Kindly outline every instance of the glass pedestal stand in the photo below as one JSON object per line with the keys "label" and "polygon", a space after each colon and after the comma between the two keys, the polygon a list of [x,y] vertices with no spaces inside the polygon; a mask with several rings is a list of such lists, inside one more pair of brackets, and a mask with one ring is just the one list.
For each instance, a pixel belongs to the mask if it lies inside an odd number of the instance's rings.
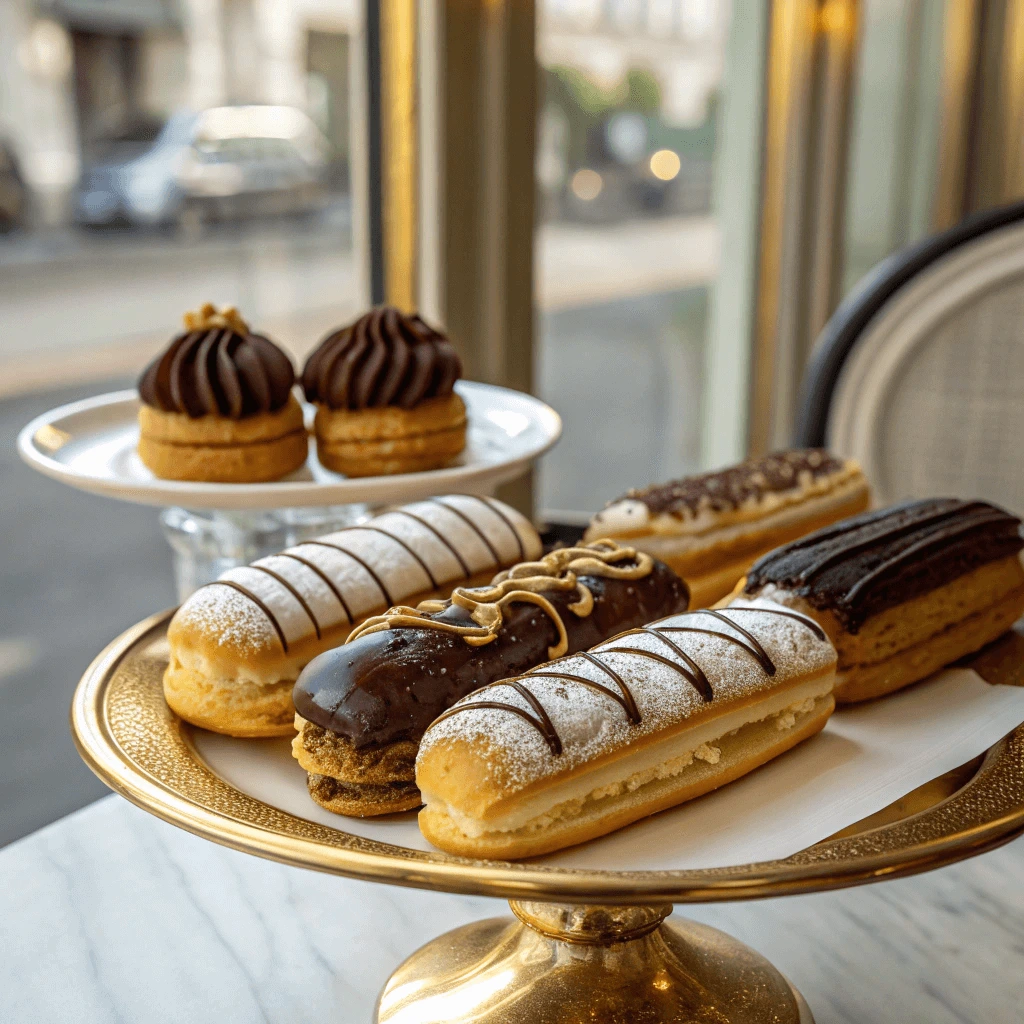
{"label": "glass pedestal stand", "polygon": [[172,549],[173,571],[178,601],[182,602],[198,588],[216,579],[225,571],[277,552],[306,540],[358,523],[369,517],[371,506],[361,503],[335,506],[243,511],[192,511],[176,507],[166,509],[159,515],[163,531]]}

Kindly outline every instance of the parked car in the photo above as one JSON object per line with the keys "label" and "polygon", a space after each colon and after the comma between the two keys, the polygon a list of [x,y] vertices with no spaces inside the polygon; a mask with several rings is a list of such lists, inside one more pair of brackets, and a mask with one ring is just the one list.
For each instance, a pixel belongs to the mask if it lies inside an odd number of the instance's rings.
{"label": "parked car", "polygon": [[77,193],[76,218],[80,224],[94,226],[123,222],[137,226],[165,225],[188,219],[226,219],[258,214],[298,213],[320,208],[325,198],[329,144],[309,116],[294,107],[253,105],[210,108],[199,113],[180,111],[173,115],[148,138],[145,126],[111,141],[103,158],[85,164]]}

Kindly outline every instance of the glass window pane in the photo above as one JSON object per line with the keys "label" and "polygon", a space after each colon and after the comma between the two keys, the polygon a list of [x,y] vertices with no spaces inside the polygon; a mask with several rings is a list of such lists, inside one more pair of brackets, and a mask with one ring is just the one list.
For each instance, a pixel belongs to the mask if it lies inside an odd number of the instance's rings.
{"label": "glass window pane", "polygon": [[361,31],[362,5],[352,0],[297,0],[283,4],[245,0],[68,0],[58,3],[4,0],[0,10],[0,464],[3,541],[0,551],[0,682],[6,702],[0,737],[9,783],[0,802],[0,845],[107,792],[77,756],[67,730],[66,711],[74,683],[94,655],[125,627],[175,601],[170,559],[156,510],[93,497],[46,480],[20,463],[14,445],[17,430],[54,405],[133,385],[149,358],[181,330],[182,314],[205,303],[235,304],[252,326],[289,349],[297,364],[327,330],[357,313],[365,300],[353,250],[349,139],[353,38]]}
{"label": "glass window pane", "polygon": [[728,5],[708,0],[658,0],[654,2],[571,2],[547,0],[539,8],[538,52],[544,89],[536,159],[542,218],[537,233],[538,359],[540,394],[561,411],[565,425],[564,438],[540,470],[539,505],[548,510],[590,512],[629,488],[696,470],[701,463],[702,381],[710,289],[719,269],[719,232],[711,201],[718,110],[728,26]]}

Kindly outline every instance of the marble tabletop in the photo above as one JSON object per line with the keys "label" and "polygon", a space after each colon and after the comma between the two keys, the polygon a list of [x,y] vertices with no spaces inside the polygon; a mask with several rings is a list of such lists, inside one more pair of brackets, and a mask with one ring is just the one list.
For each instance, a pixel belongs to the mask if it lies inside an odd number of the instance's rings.
{"label": "marble tabletop", "polygon": [[[4,1022],[93,1022],[223,1024],[368,1023],[378,991],[394,967],[414,949],[442,932],[475,919],[508,913],[501,901],[376,885],[301,871],[228,850],[171,827],[112,795],[0,851],[0,1019]],[[680,908],[688,915],[726,930],[761,951],[804,992],[820,1024],[1018,1024],[1024,1016],[1024,840],[976,859],[922,876],[839,892],[735,904]]]}

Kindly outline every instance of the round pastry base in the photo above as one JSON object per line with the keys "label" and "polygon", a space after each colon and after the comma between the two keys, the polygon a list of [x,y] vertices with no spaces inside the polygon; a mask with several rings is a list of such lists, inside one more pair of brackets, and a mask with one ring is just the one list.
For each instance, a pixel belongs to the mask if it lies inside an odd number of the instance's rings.
{"label": "round pastry base", "polygon": [[518,920],[502,917],[472,923],[435,939],[408,958],[389,979],[377,1003],[378,1024],[460,1024],[471,1021],[475,1024],[563,1024],[597,1020],[603,1024],[659,1024],[663,1022],[728,1022],[732,1024],[813,1024],[813,1017],[804,1000],[783,975],[755,951],[716,929],[679,918],[667,918],[672,905],[636,907],[511,902]]}

